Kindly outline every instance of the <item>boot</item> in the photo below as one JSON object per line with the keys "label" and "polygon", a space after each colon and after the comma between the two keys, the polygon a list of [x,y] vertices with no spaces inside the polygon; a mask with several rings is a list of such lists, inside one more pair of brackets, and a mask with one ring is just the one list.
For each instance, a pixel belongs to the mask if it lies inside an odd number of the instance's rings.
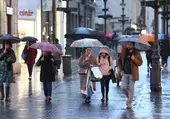
{"label": "boot", "polygon": [[10,96],[10,87],[6,87],[6,101],[10,101],[9,94]]}
{"label": "boot", "polygon": [[1,98],[1,100],[4,100],[4,88],[3,83],[1,87],[0,85]]}

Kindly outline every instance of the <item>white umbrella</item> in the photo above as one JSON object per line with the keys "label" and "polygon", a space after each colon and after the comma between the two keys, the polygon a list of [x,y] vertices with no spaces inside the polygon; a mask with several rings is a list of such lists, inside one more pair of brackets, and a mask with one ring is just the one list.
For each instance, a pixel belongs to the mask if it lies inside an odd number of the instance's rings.
{"label": "white umbrella", "polygon": [[87,47],[102,47],[103,45],[99,40],[95,39],[88,38],[84,38],[84,39],[77,40],[72,43],[71,46],[72,47],[82,47],[80,48]]}
{"label": "white umbrella", "polygon": [[119,44],[125,47],[126,47],[127,43],[130,42],[134,42],[135,43],[135,47],[136,49],[144,51],[150,48],[151,47],[149,43],[145,41],[139,39],[139,36],[128,36],[121,38],[118,42]]}

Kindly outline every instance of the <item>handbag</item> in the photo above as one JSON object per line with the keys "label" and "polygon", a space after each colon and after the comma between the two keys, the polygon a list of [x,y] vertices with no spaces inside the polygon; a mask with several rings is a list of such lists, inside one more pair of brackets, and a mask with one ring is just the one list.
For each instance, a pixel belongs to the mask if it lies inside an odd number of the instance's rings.
{"label": "handbag", "polygon": [[28,52],[27,51],[23,51],[21,55],[22,59],[25,60],[28,58]]}
{"label": "handbag", "polygon": [[112,81],[112,83],[116,83],[117,81],[115,75],[115,71],[112,69],[110,69],[110,78]]}
{"label": "handbag", "polygon": [[90,81],[96,82],[100,81],[100,80],[103,76],[99,68],[100,67],[93,67],[91,68],[91,72],[92,80]]}

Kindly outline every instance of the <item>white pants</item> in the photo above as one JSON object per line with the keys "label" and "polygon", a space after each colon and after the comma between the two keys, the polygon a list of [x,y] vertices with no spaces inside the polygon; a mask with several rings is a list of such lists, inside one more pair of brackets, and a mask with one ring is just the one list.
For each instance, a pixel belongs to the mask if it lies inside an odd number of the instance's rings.
{"label": "white pants", "polygon": [[122,88],[124,92],[127,97],[127,103],[132,103],[134,95],[134,87],[135,81],[133,81],[133,76],[130,74],[123,74],[122,79],[121,88]]}

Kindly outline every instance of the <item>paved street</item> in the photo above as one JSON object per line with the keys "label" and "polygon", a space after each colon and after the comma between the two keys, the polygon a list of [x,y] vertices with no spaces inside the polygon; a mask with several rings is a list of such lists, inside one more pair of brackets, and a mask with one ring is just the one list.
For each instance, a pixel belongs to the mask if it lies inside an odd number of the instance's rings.
{"label": "paved street", "polygon": [[78,75],[75,71],[77,71],[77,60],[72,61],[73,76],[69,77],[63,77],[62,72],[60,72],[60,76],[57,82],[53,84],[53,92],[52,101],[50,104],[46,104],[44,100],[44,96],[42,86],[39,80],[39,68],[35,67],[34,69],[33,78],[31,82],[29,82],[25,65],[22,65],[22,70],[21,75],[17,76],[16,83],[12,83],[12,101],[8,103],[1,101],[0,108],[0,119],[170,119],[170,79],[169,74],[162,75],[162,93],[151,93],[150,88],[149,79],[147,75],[146,61],[143,53],[142,53],[144,62],[140,69],[140,81],[136,82],[135,91],[135,98],[133,104],[133,110],[126,110],[126,100],[125,96],[122,92],[121,89],[114,84],[110,83],[109,101],[107,105],[106,103],[102,104],[100,101],[101,97],[100,86],[97,82],[97,90],[92,97],[91,104],[85,104],[79,90],[80,89]]}

